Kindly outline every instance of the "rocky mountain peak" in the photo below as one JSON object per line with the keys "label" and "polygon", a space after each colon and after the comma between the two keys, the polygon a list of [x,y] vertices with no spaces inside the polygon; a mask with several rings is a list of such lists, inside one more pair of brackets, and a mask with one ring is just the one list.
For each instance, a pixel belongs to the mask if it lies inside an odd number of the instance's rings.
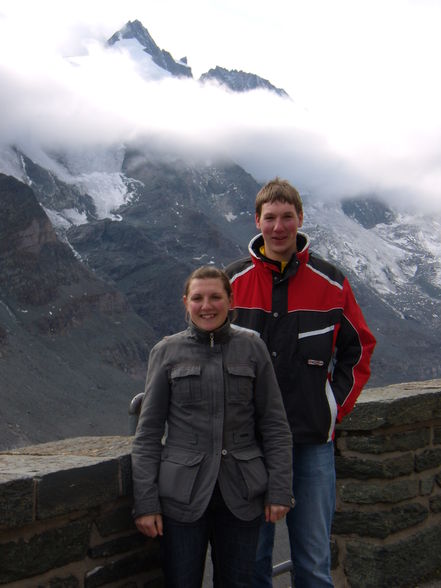
{"label": "rocky mountain peak", "polygon": [[155,42],[148,31],[138,19],[133,21],[129,21],[107,41],[109,45],[113,45],[122,39],[134,39],[138,41],[151,56],[161,51]]}
{"label": "rocky mountain peak", "polygon": [[175,61],[170,53],[158,47],[148,31],[139,20],[129,21],[108,40],[108,45],[112,46],[123,40],[136,39],[147,54],[151,56],[154,63],[174,76],[181,77],[192,77],[191,68],[187,65],[186,61]]}
{"label": "rocky mountain peak", "polygon": [[220,66],[216,66],[200,76],[200,82],[206,82],[214,80],[236,92],[244,92],[259,89],[265,89],[274,92],[282,97],[289,97],[286,91],[280,88],[277,88],[267,80],[255,74],[233,69],[234,70],[228,70]]}
{"label": "rocky mountain peak", "polygon": [[349,198],[344,199],[341,204],[343,212],[349,217],[355,220],[366,229],[370,229],[380,224],[389,224],[395,220],[395,213],[383,202],[373,195]]}

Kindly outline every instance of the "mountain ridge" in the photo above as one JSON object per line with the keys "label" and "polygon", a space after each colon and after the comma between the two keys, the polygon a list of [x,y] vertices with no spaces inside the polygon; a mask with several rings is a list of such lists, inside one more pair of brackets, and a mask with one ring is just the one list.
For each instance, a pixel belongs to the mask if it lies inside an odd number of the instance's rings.
{"label": "mountain ridge", "polygon": [[[10,145],[0,150],[0,204],[0,364],[3,376],[0,385],[0,446],[20,445],[81,434],[125,434],[128,403],[133,395],[142,390],[149,348],[161,337],[186,327],[181,295],[185,277],[198,265],[213,264],[221,267],[246,254],[249,240],[255,235],[254,200],[261,183],[232,159],[156,150],[148,137],[112,145],[72,149],[67,143],[56,149]],[[373,359],[370,386],[441,377],[438,336],[441,326],[441,217],[400,213],[375,194],[356,195],[336,201],[320,201],[312,194],[302,194],[305,211],[304,231],[310,236],[312,250],[339,266],[348,277],[378,343]],[[114,46],[123,38],[120,31],[115,34]],[[164,75],[176,75],[156,63]],[[153,49],[166,57],[150,37]],[[144,52],[142,57],[150,63],[152,55]]]}

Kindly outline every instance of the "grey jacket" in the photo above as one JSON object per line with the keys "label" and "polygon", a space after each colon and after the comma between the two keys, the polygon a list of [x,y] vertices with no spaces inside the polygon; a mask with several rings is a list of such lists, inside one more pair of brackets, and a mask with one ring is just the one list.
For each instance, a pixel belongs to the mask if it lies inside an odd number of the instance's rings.
{"label": "grey jacket", "polygon": [[255,333],[226,324],[213,333],[201,331],[192,325],[184,331],[165,338],[152,349],[149,360],[144,399],[132,449],[132,468],[134,488],[134,516],[162,513],[183,523],[199,519],[207,508],[217,479],[226,505],[239,519],[250,520],[262,513],[264,503],[293,506],[292,487],[292,438],[269,354],[263,341]]}

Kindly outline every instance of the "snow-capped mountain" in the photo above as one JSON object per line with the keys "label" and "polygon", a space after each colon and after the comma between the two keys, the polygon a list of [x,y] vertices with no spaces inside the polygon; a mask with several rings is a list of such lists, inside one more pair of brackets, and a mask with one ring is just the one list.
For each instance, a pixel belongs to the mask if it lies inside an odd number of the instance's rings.
{"label": "snow-capped mountain", "polygon": [[[185,326],[181,292],[185,277],[195,267],[208,262],[221,266],[247,254],[247,243],[255,233],[254,200],[260,185],[251,174],[227,157],[198,157],[155,147],[148,137],[107,146],[93,144],[80,149],[67,145],[50,150],[39,144],[7,145],[0,150],[0,172],[14,178],[0,177],[0,260],[0,362],[6,362],[8,378],[0,384],[3,399],[11,398],[12,419],[24,430],[0,437],[0,443],[48,440],[62,434],[62,422],[55,411],[37,411],[41,426],[38,436],[30,432],[32,418],[14,403],[14,373],[19,374],[26,394],[35,399],[47,389],[54,398],[65,373],[69,372],[69,390],[74,390],[79,403],[87,407],[93,389],[93,410],[98,410],[101,388],[112,400],[105,414],[108,433],[121,418],[121,405],[128,402],[121,390],[143,390],[139,379],[146,353],[155,340]],[[441,326],[441,216],[407,214],[384,204],[379,195],[320,202],[314,194],[303,194],[305,211],[304,231],[311,237],[311,249],[340,266],[347,275],[378,342],[373,359],[371,385],[441,377],[439,334]],[[108,51],[126,50],[141,75],[153,79],[168,78],[184,84],[193,76],[185,59],[176,62],[168,52],[160,49],[140,22],[130,22],[109,39]],[[215,68],[223,76],[209,75],[237,92],[261,87],[257,76]],[[34,377],[42,363],[53,378]],[[268,82],[266,89],[285,100],[285,94]],[[17,230],[5,233],[13,218]],[[84,374],[74,375],[84,361]],[[93,388],[93,379],[104,384]],[[75,434],[70,419],[69,434]],[[27,379],[28,365],[34,370]]]}
{"label": "snow-capped mountain", "polygon": [[[130,21],[119,31],[114,34],[108,41],[109,46],[128,51],[137,65],[140,72],[150,79],[163,76],[167,74],[178,77],[193,77],[192,71],[187,62],[187,58],[183,57],[177,62],[169,52],[159,48],[147,30],[139,20]],[[220,66],[216,66],[200,76],[199,81],[202,83],[215,82],[226,87],[235,92],[245,92],[258,89],[263,89],[274,93],[281,97],[289,98],[288,94],[281,88],[277,88],[267,80],[255,74],[236,70],[228,70]],[[151,57],[152,64],[145,59],[146,55]]]}
{"label": "snow-capped mountain", "polygon": [[[139,52],[141,51],[150,56],[163,75],[164,70],[172,75],[180,77],[192,77],[191,68],[187,65],[185,56],[178,62],[174,60],[170,53],[159,48],[147,30],[140,21],[136,20],[127,22],[125,26],[119,31],[114,34],[108,41],[109,46],[119,45],[130,52],[138,63],[146,63],[146,59],[140,59]],[[151,76],[151,70],[148,75]]]}

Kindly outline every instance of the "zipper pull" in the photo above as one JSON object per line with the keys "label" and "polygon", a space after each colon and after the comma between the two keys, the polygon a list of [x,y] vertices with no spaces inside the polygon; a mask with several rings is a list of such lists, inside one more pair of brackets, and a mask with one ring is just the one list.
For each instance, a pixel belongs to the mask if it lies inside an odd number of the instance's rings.
{"label": "zipper pull", "polygon": [[213,348],[214,346],[214,334],[212,331],[210,334],[210,347]]}

